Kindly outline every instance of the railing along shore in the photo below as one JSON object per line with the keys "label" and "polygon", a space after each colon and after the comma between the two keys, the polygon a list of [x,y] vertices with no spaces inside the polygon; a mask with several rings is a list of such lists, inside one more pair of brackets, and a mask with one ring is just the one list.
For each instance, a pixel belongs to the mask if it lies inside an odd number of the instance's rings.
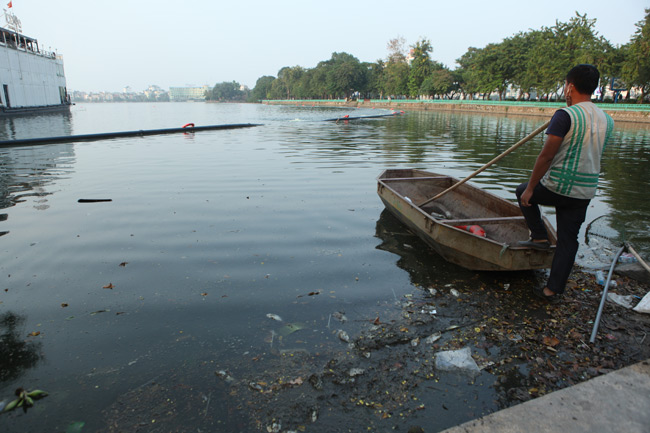
{"label": "railing along shore", "polygon": [[[565,102],[515,101],[460,100],[446,100],[434,99],[430,100],[408,99],[365,99],[350,101],[342,99],[313,99],[297,100],[290,99],[288,100],[265,100],[261,102],[265,104],[316,106],[335,106],[359,108],[376,108],[397,109],[409,111],[456,111],[479,112],[498,114],[538,116],[550,116],[557,109],[566,106]],[[597,105],[607,112],[617,121],[650,123],[650,104],[627,104],[597,103]]]}

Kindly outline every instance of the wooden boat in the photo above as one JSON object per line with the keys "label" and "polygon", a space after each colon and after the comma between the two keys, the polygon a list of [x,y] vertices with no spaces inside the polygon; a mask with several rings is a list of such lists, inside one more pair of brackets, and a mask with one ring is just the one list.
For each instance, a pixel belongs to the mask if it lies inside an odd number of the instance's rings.
{"label": "wooden boat", "polygon": [[[555,230],[545,217],[544,221],[552,246],[547,251],[517,246],[517,241],[529,239],[529,231],[518,205],[466,183],[435,200],[422,205],[429,199],[457,183],[458,179],[448,176],[415,169],[388,169],[378,177],[378,194],[388,210],[448,261],[472,270],[499,271],[511,271],[550,268],[552,262],[557,236]],[[479,236],[457,226],[467,226],[478,225],[485,231],[486,237]]]}

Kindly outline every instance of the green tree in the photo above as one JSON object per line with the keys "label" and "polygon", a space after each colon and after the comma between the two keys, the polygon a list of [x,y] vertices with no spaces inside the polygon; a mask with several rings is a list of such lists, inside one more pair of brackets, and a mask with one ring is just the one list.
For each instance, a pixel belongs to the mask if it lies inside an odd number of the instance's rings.
{"label": "green tree", "polygon": [[641,92],[641,97],[637,99],[637,103],[643,103],[644,99],[650,92],[650,9],[645,9],[646,14],[644,19],[636,24],[637,29],[629,44],[626,48],[626,54],[622,69],[622,79],[630,86],[636,86],[640,88]]}
{"label": "green tree", "polygon": [[430,76],[432,69],[432,63],[430,58],[430,54],[433,50],[430,41],[424,38],[414,44],[412,47],[412,58],[409,72],[408,83],[408,89],[410,97],[417,97],[421,86],[425,79]]}
{"label": "green tree", "polygon": [[271,94],[272,85],[276,78],[272,76],[262,76],[257,80],[254,88],[251,93],[250,100],[255,101],[260,101],[265,99],[269,99]]}
{"label": "green tree", "polygon": [[445,68],[433,71],[423,82],[420,88],[420,94],[435,96],[442,98],[454,90],[454,77],[451,71]]}
{"label": "green tree", "polygon": [[295,97],[296,86],[301,78],[305,71],[302,67],[298,66],[286,67],[281,68],[276,79],[273,83],[271,91],[274,95],[283,94],[282,98],[289,99]]}
{"label": "green tree", "polygon": [[215,85],[211,92],[207,92],[206,99],[210,100],[223,101],[227,101],[244,100],[245,93],[240,89],[241,85],[235,81],[230,82],[225,82],[219,83]]}
{"label": "green tree", "polygon": [[508,64],[507,73],[508,84],[520,90],[518,100],[522,100],[525,94],[530,99],[530,93],[533,86],[534,78],[534,74],[530,73],[527,66],[528,60],[530,57],[534,39],[530,33],[525,33],[521,32],[503,40],[501,48]]}
{"label": "green tree", "polygon": [[527,66],[527,75],[531,77],[532,87],[542,94],[556,93],[562,89],[564,78],[569,69],[580,63],[590,63],[600,68],[606,62],[609,43],[603,38],[598,36],[594,28],[596,20],[587,18],[586,14],[581,16],[578,12],[568,23],[556,21],[556,25],[550,28],[543,27],[540,31],[532,32],[532,45]]}
{"label": "green tree", "polygon": [[473,99],[473,95],[481,91],[481,83],[480,58],[482,54],[482,50],[474,47],[469,47],[467,52],[457,60],[459,67],[458,72],[461,79],[461,90],[463,94],[468,96],[469,99]]}
{"label": "green tree", "polygon": [[357,58],[345,52],[339,53],[335,52],[327,62],[321,66],[326,67],[326,78],[327,88],[330,93],[336,97],[343,96],[348,99],[353,92],[365,92],[368,81],[368,71]]}
{"label": "green tree", "polygon": [[409,67],[407,63],[403,62],[389,62],[384,71],[384,80],[382,88],[385,94],[391,96],[397,96],[406,95],[408,92],[408,85]]}
{"label": "green tree", "polygon": [[386,66],[383,60],[380,59],[373,63],[364,63],[364,65],[368,71],[368,75],[367,92],[368,96],[372,97],[376,97],[383,98],[383,86],[385,71]]}

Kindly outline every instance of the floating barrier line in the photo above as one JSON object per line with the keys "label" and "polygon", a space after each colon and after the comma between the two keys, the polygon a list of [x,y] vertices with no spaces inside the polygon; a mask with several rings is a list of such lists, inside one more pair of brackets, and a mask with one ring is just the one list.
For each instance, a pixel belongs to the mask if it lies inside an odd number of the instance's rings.
{"label": "floating barrier line", "polygon": [[341,117],[329,119],[325,119],[322,121],[343,121],[354,120],[365,119],[376,118],[391,117],[400,115],[403,113],[395,112],[390,114],[374,115],[365,116],[351,117]]}
{"label": "floating barrier line", "polygon": [[7,147],[33,145],[85,141],[96,141],[115,138],[180,133],[196,132],[212,130],[233,129],[261,126],[261,124],[230,124],[220,125],[198,126],[175,128],[144,130],[116,132],[64,136],[35,138],[11,140],[0,141],[0,148]]}

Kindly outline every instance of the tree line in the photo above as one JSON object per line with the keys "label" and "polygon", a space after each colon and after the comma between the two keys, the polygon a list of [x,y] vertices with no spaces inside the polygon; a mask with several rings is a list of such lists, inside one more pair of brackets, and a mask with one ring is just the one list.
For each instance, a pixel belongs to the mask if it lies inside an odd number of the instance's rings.
{"label": "tree line", "polygon": [[541,99],[558,98],[567,71],[576,64],[585,63],[595,64],[601,73],[601,94],[609,87],[612,79],[617,79],[625,93],[624,97],[629,100],[632,88],[638,89],[640,95],[636,101],[642,103],[650,95],[650,9],[645,9],[645,18],[636,24],[636,31],[627,44],[616,46],[595,31],[596,20],[578,13],[566,23],[557,21],[554,26],[518,33],[499,42],[480,48],[470,47],[457,61],[458,67],[454,70],[431,58],[434,46],[424,37],[406,50],[406,40],[400,37],[387,42],[388,56],[373,63],[361,62],[354,56],[344,52],[334,52],[330,59],[319,62],[313,69],[299,66],[283,67],[276,76],[260,76],[250,94],[240,91],[236,82],[217,84],[209,96],[213,99],[227,100],[223,89],[228,83],[233,92],[230,97],[252,101],[271,99],[323,99],[364,98],[456,98],[471,99],[476,96],[485,98],[494,93],[502,100],[508,88],[518,90],[518,99],[525,100],[535,95]]}

